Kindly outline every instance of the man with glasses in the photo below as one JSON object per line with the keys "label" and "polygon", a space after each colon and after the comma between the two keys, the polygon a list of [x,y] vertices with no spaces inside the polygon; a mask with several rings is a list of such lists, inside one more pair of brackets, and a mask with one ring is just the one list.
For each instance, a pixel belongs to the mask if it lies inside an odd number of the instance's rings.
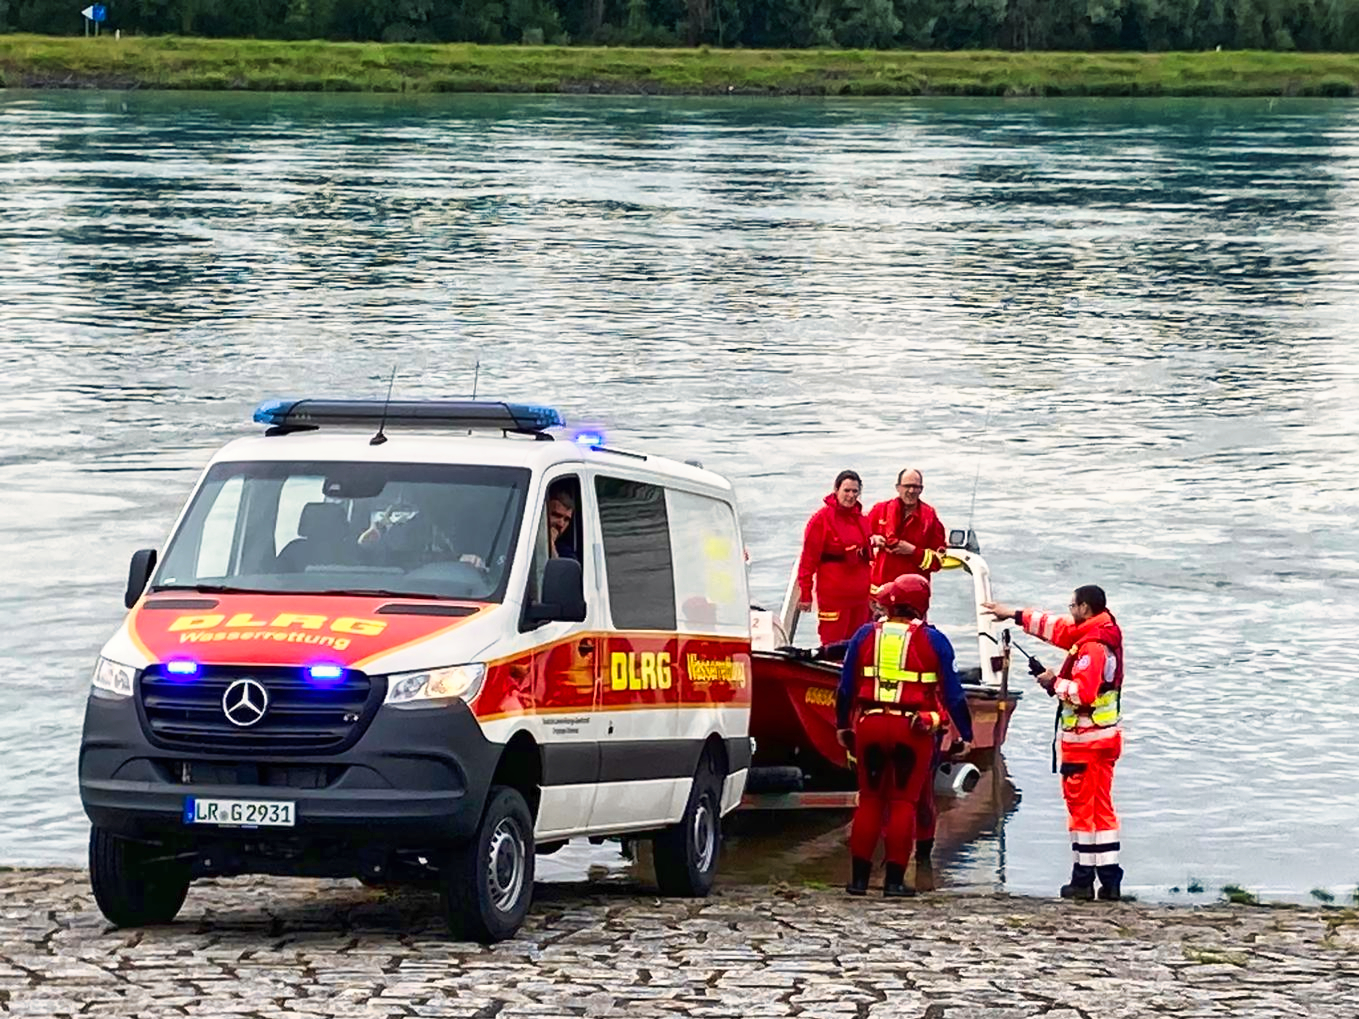
{"label": "man with glasses", "polygon": [[918,469],[906,468],[899,473],[896,485],[897,496],[874,506],[870,512],[871,542],[874,552],[871,581],[874,588],[879,588],[901,576],[912,574],[928,577],[940,568],[946,542],[944,528],[933,508],[922,500],[923,474]]}
{"label": "man with glasses", "polygon": [[1074,857],[1071,881],[1059,891],[1063,898],[1086,900],[1096,899],[1095,880],[1099,879],[1098,899],[1118,901],[1121,895],[1120,832],[1111,792],[1114,767],[1121,754],[1121,691],[1123,683],[1123,646],[1121,630],[1107,607],[1105,592],[1096,585],[1077,587],[1069,604],[1070,615],[1065,616],[1034,609],[1018,609],[996,602],[982,603],[982,608],[999,620],[1012,619],[1027,632],[1066,651],[1066,658],[1057,673],[1046,670],[1036,677],[1038,683],[1059,701],[1060,769]]}

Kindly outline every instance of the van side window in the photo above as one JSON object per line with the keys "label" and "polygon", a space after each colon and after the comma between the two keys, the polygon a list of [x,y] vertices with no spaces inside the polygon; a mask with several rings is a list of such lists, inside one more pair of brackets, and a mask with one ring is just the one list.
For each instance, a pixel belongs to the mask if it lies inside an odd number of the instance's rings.
{"label": "van side window", "polygon": [[687,551],[674,563],[675,599],[679,613],[679,631],[689,633],[708,633],[740,637],[747,633],[750,624],[749,603],[746,586],[744,555],[733,509],[726,503],[710,497],[669,489],[665,492],[673,546]]}
{"label": "van side window", "polygon": [[656,485],[599,476],[595,482],[613,625],[620,629],[645,629],[674,630],[676,626],[675,586],[671,544],[664,489]]}
{"label": "van side window", "polygon": [[550,558],[570,558],[582,562],[583,536],[583,521],[580,514],[581,496],[579,479],[572,475],[557,478],[550,482],[535,531],[529,596],[530,602],[537,599],[546,562]]}

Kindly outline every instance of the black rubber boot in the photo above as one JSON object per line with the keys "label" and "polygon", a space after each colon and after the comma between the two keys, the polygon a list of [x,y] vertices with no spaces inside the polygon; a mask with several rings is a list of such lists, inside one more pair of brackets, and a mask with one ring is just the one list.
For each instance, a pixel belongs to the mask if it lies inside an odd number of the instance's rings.
{"label": "black rubber boot", "polygon": [[1100,886],[1097,896],[1101,901],[1121,901],[1121,880],[1124,874],[1121,866],[1114,864],[1096,867],[1096,872],[1099,880]]}
{"label": "black rubber boot", "polygon": [[934,840],[923,840],[916,843],[916,864],[915,881],[917,889],[923,891],[933,891],[935,887],[935,879],[932,858]]}
{"label": "black rubber boot", "polygon": [[887,863],[885,867],[885,877],[883,893],[884,897],[910,897],[916,894],[915,889],[905,883],[905,865]]}
{"label": "black rubber boot", "polygon": [[852,874],[850,882],[846,885],[846,893],[855,896],[863,896],[867,893],[871,869],[871,861],[866,859],[852,858]]}
{"label": "black rubber boot", "polygon": [[1091,866],[1075,864],[1073,868],[1070,883],[1063,886],[1060,890],[1061,898],[1083,901],[1093,901],[1095,897],[1094,883],[1095,879],[1095,868]]}

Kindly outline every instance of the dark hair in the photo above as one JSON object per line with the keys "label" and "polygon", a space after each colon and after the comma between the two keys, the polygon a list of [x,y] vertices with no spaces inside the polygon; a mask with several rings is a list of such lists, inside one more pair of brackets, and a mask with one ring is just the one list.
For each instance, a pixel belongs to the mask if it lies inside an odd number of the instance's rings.
{"label": "dark hair", "polygon": [[859,475],[854,470],[842,470],[836,477],[832,491],[838,491],[842,484],[847,480],[853,480],[862,487],[862,481]]}
{"label": "dark hair", "polygon": [[571,490],[570,482],[565,479],[561,479],[549,486],[546,502],[556,501],[560,503],[569,511],[574,513],[576,506]]}
{"label": "dark hair", "polygon": [[920,477],[922,488],[923,486],[923,472],[917,468],[907,467],[898,472],[895,484],[900,485],[905,474],[909,472],[917,473]]}
{"label": "dark hair", "polygon": [[913,606],[902,603],[896,603],[889,608],[889,616],[893,618],[916,619],[923,618],[916,608]]}
{"label": "dark hair", "polygon": [[1075,589],[1073,601],[1077,604],[1086,604],[1095,615],[1106,610],[1107,605],[1105,592],[1101,587],[1094,585],[1085,585]]}

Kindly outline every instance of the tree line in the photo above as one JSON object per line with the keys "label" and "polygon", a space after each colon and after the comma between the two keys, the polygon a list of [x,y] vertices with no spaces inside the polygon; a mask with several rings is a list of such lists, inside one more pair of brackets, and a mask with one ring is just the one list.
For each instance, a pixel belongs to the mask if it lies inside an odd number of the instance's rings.
{"label": "tree line", "polygon": [[[1359,49],[1359,0],[104,0],[109,11],[105,29],[145,35],[177,34],[207,37],[604,45],[946,50],[969,49],[1131,51],[1242,49],[1351,52]],[[0,30],[62,35],[83,32],[80,10],[88,0],[0,0]]]}

